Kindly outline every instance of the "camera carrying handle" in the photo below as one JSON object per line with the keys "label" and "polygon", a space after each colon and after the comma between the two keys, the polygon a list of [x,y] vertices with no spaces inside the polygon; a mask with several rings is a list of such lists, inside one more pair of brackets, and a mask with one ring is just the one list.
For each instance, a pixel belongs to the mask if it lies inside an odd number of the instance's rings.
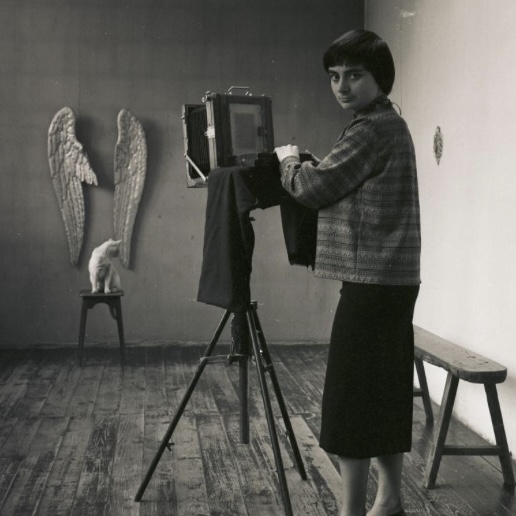
{"label": "camera carrying handle", "polygon": [[237,89],[246,90],[245,96],[252,96],[252,92],[251,94],[250,89],[248,86],[232,86],[227,90],[227,94],[231,95],[233,90]]}

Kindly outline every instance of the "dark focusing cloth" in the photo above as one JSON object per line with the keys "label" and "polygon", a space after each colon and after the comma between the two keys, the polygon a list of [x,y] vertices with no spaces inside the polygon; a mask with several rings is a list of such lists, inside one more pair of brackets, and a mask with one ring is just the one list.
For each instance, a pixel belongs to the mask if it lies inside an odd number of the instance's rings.
{"label": "dark focusing cloth", "polygon": [[332,330],[323,397],[320,445],[326,452],[349,458],[369,458],[411,451],[412,433],[414,341],[412,319],[419,286],[398,286],[361,284],[344,282],[336,312]]}
{"label": "dark focusing cloth", "polygon": [[242,312],[248,309],[250,302],[250,277],[252,270],[252,258],[254,247],[254,233],[249,212],[257,208],[265,209],[272,206],[281,205],[282,225],[290,263],[314,267],[317,211],[303,207],[289,197],[281,185],[278,170],[256,170],[246,167],[225,167],[214,170],[209,174],[202,267],[197,298],[200,302],[217,306],[235,312]]}

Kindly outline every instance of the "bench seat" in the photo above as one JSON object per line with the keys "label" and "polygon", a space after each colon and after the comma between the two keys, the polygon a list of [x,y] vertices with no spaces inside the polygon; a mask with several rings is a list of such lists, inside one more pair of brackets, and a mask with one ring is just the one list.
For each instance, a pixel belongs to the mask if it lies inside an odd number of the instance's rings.
{"label": "bench seat", "polygon": [[[442,368],[448,372],[444,393],[425,472],[425,484],[427,488],[434,488],[442,455],[494,455],[499,457],[505,485],[514,486],[515,481],[511,457],[508,446],[496,385],[505,381],[508,369],[494,361],[444,339],[419,327],[414,326],[415,348],[415,365],[421,389],[414,389],[414,396],[422,396],[424,404],[427,420],[432,421],[433,417],[424,366],[424,362]],[[484,385],[496,442],[495,445],[480,446],[446,445],[446,439],[457,391],[459,380]]]}
{"label": "bench seat", "polygon": [[452,343],[419,327],[414,326],[415,344],[415,352],[416,356],[428,363],[445,369],[460,379],[473,383],[484,383],[488,382],[497,383],[501,383],[505,381],[507,376],[507,368],[494,361],[480,355],[458,345]]}

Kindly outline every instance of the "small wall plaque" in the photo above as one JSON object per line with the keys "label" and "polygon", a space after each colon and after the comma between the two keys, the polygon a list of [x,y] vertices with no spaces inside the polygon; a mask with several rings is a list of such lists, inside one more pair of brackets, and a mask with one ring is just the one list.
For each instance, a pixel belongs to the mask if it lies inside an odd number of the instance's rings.
{"label": "small wall plaque", "polygon": [[439,165],[443,150],[443,139],[441,130],[439,126],[437,126],[434,136],[433,142],[433,146],[434,154],[437,164]]}

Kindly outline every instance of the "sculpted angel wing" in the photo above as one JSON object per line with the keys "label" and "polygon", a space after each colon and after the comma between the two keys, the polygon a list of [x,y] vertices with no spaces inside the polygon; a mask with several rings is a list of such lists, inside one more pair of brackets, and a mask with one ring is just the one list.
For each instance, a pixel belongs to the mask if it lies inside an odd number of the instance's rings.
{"label": "sculpted angel wing", "polygon": [[64,107],[56,113],[50,124],[48,135],[48,156],[52,181],[64,223],[68,242],[71,262],[74,266],[78,262],[83,242],[85,216],[83,192],[81,182],[97,185],[97,178],[91,167],[82,145],[76,138],[75,129],[75,115],[69,107]]}
{"label": "sculpted angel wing", "polygon": [[114,211],[114,227],[116,239],[122,241],[119,258],[125,267],[129,267],[131,248],[131,241],[133,229],[142,193],[146,174],[147,149],[144,131],[140,123],[130,111],[123,109],[118,114],[118,127],[119,135],[115,150],[115,188]]}

